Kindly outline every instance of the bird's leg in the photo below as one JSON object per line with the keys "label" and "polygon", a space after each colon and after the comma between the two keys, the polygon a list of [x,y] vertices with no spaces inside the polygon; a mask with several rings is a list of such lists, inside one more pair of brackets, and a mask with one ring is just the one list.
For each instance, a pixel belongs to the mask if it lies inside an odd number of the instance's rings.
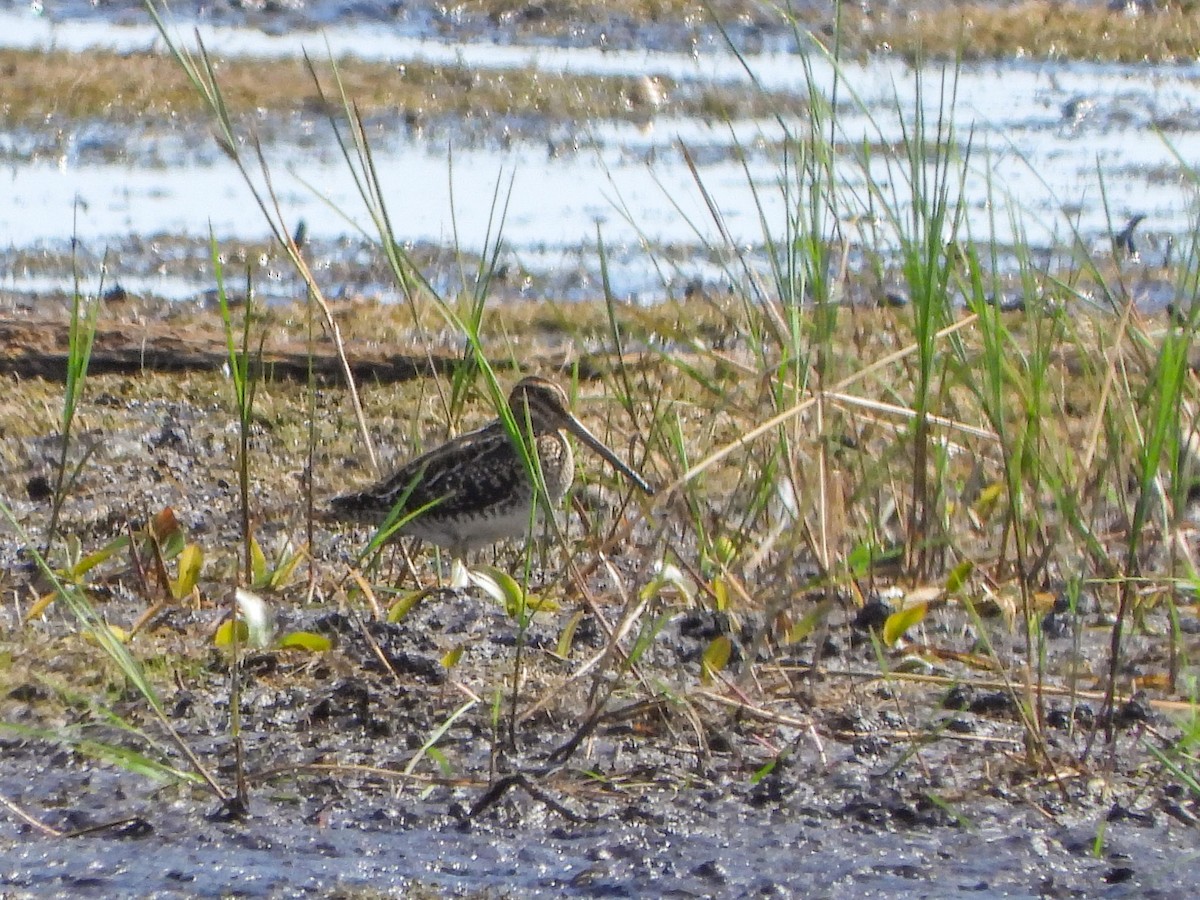
{"label": "bird's leg", "polygon": [[553,550],[558,543],[555,539],[560,533],[563,538],[562,545],[566,548],[567,532],[570,525],[570,518],[568,514],[560,528],[558,519],[553,510],[546,510],[540,518],[541,530],[541,538],[538,550],[538,563],[541,581],[545,582],[551,565],[550,556]]}

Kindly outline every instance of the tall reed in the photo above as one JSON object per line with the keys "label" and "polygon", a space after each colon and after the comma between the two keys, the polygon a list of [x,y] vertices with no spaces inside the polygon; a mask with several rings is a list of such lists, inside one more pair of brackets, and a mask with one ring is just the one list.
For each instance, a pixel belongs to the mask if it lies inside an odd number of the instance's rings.
{"label": "tall reed", "polygon": [[[100,304],[99,297],[103,290],[103,276],[96,296],[90,299],[84,298],[76,263],[74,288],[72,294],[68,336],[68,348],[62,405],[60,412],[60,432],[59,455],[51,501],[51,512],[46,531],[43,554],[48,554],[57,535],[60,516],[66,496],[96,445],[89,446],[68,476],[68,458],[72,443],[73,431],[83,394],[95,336]],[[72,241],[72,255],[75,259],[77,241]]]}

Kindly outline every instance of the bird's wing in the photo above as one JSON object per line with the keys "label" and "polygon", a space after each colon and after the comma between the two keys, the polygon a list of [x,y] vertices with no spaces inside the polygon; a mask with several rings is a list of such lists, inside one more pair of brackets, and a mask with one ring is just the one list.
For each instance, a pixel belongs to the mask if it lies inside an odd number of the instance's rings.
{"label": "bird's wing", "polygon": [[523,468],[515,458],[508,434],[498,422],[464,435],[407,463],[379,487],[381,493],[392,498],[393,504],[408,492],[404,511],[413,511],[427,507],[432,515],[451,515],[486,507],[500,500],[513,496],[515,487],[525,476]]}

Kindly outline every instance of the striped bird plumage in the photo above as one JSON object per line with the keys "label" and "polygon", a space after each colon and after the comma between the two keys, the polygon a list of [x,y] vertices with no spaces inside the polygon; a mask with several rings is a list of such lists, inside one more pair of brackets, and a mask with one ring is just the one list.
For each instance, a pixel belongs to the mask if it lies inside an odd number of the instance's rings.
{"label": "striped bird plumage", "polygon": [[[380,525],[399,503],[399,518],[418,513],[397,530],[402,533],[448,548],[459,559],[470,551],[506,539],[523,537],[528,532],[536,491],[522,453],[514,443],[503,421],[498,419],[480,429],[464,434],[410,461],[388,477],[363,490],[333,498],[330,511],[334,518]],[[518,382],[509,395],[509,406],[518,428],[531,436],[550,505],[558,505],[574,478],[574,456],[565,432],[571,432],[648,494],[653,488],[569,413],[566,394],[557,384],[533,375]]]}

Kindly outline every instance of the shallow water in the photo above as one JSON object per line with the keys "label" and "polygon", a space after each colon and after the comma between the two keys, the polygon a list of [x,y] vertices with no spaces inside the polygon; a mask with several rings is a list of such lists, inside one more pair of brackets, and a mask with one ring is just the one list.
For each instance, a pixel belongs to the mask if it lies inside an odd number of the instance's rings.
{"label": "shallow water", "polygon": [[[617,818],[570,823],[527,799],[516,799],[500,819],[521,819],[522,826],[487,821],[464,825],[445,815],[429,815],[434,805],[409,799],[361,801],[353,808],[335,801],[314,815],[311,802],[273,804],[258,802],[249,824],[205,821],[203,806],[159,801],[148,816],[149,830],[62,839],[0,837],[0,889],[24,896],[110,897],[123,895],[208,897],[327,896],[334,891],[378,890],[382,896],[401,896],[421,885],[447,897],[489,891],[533,897],[579,896],[792,897],[944,896],[963,893],[978,897],[1078,896],[1183,898],[1193,889],[1198,855],[1185,830],[1113,822],[1106,830],[1101,853],[1093,854],[1095,831],[1091,826],[1040,826],[1031,812],[1003,815],[997,810],[971,810],[958,827],[876,822],[837,810],[764,808],[711,798],[681,809],[677,798],[649,799]],[[121,779],[103,778],[109,790]]]}
{"label": "shallow water", "polygon": [[[1194,191],[1182,164],[1200,157],[1200,68],[1005,62],[968,66],[957,72],[932,65],[919,72],[896,60],[877,59],[836,69],[821,56],[790,53],[762,53],[746,59],[758,83],[770,90],[807,93],[809,81],[827,97],[837,90],[841,211],[851,243],[885,251],[898,244],[894,228],[865,225],[880,202],[867,191],[867,176],[890,192],[884,200],[904,216],[911,200],[904,170],[878,148],[898,145],[923,103],[930,135],[952,92],[956,137],[972,149],[962,193],[967,216],[962,231],[973,241],[1026,242],[1040,255],[1038,263],[1063,262],[1077,239],[1091,253],[1107,254],[1110,236],[1130,214],[1143,213],[1147,262],[1156,262],[1168,235],[1182,239],[1190,230]],[[496,191],[508,202],[503,234],[509,261],[544,275],[567,257],[595,256],[598,233],[618,263],[614,287],[621,298],[653,302],[696,278],[718,280],[719,269],[694,264],[686,258],[724,243],[678,147],[687,145],[733,245],[754,248],[782,234],[789,203],[778,188],[783,130],[777,121],[705,122],[660,115],[644,126],[597,122],[581,130],[567,123],[439,123],[427,129],[407,129],[399,119],[374,123],[373,146],[398,240],[482,250],[496,226],[491,219]],[[234,167],[204,138],[161,128],[111,128],[94,123],[56,136],[0,132],[0,147],[8,161],[0,228],[12,248],[60,245],[74,233],[96,256],[135,237],[169,234],[257,241],[268,233]],[[450,43],[399,34],[379,23],[332,24],[322,32],[288,31],[279,34],[201,21],[199,29],[212,52],[268,58],[308,51],[394,61],[425,60],[485,71],[521,66],[588,74],[669,76],[680,90],[713,81],[751,85],[739,60],[711,45],[688,51],[626,51],[485,43]],[[316,120],[263,123],[267,152],[287,222],[305,220],[314,239],[331,241],[373,229],[325,122]],[[51,21],[22,12],[0,12],[0,45],[129,51],[162,44],[151,25],[115,25],[104,19]],[[8,266],[0,285],[16,292],[36,292],[39,284]],[[665,246],[683,263],[661,272],[653,262]],[[171,285],[179,295],[199,294],[208,282]],[[594,296],[598,263],[591,263],[586,279]],[[878,149],[865,162],[859,149],[865,143]]]}

